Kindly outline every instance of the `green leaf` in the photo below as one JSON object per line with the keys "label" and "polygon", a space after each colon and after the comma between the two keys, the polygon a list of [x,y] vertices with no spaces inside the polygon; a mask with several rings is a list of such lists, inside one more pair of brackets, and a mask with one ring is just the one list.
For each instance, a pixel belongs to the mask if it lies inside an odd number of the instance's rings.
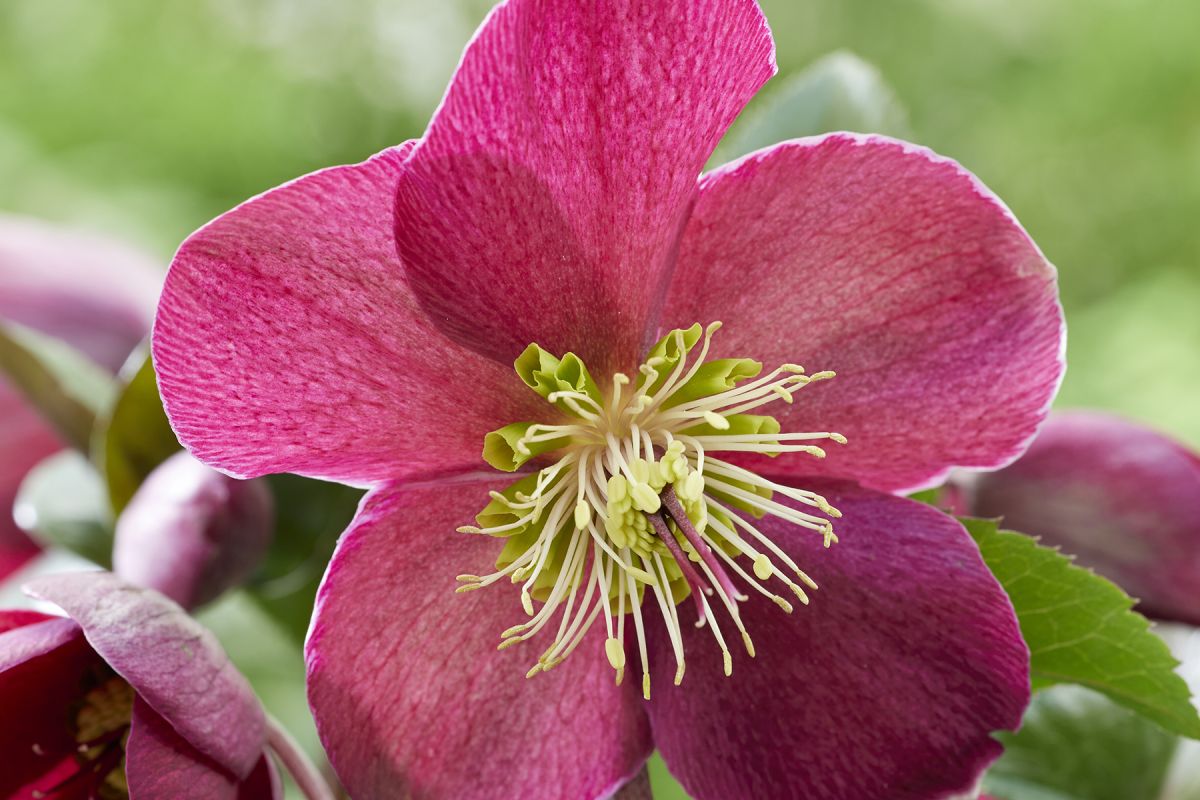
{"label": "green leaf", "polygon": [[1124,800],[1159,797],[1181,739],[1143,717],[1122,707],[1102,695],[1082,687],[1065,685],[1050,688],[1035,696],[1018,733],[999,735],[1006,752],[985,776],[985,791],[999,800]]}
{"label": "green leaf", "polygon": [[47,336],[15,323],[0,323],[0,369],[33,406],[59,433],[68,444],[82,452],[87,452],[96,418],[108,408],[115,396],[116,384],[104,369],[60,340]]}
{"label": "green leaf", "polygon": [[651,757],[647,764],[647,768],[650,778],[652,793],[654,800],[690,800],[690,796],[669,771],[661,755],[656,751]]}
{"label": "green leaf", "polygon": [[19,487],[14,507],[14,515],[22,528],[44,546],[58,546],[74,552],[101,566],[110,567],[113,536],[113,525],[102,479],[88,460],[78,453],[67,450],[48,457],[27,474]]}
{"label": "green leaf", "polygon": [[147,351],[143,356],[139,366],[120,391],[110,413],[98,428],[94,452],[96,462],[102,465],[108,489],[108,494],[114,513],[120,513],[152,470],[181,448],[169,424],[162,405],[151,360]]}
{"label": "green leaf", "polygon": [[977,542],[986,563],[1010,597],[1031,654],[1031,678],[1035,691],[1058,683],[1075,683],[1102,693],[1119,704],[1149,718],[1167,730],[1200,739],[1200,718],[1191,704],[1188,686],[1173,670],[1179,664],[1145,618],[1132,610],[1134,601],[1115,585],[1089,570],[1074,565],[1070,558],[1053,549],[1039,546],[1034,539],[1019,533],[999,530],[994,520],[962,519],[963,524]]}
{"label": "green leaf", "polygon": [[838,51],[821,58],[806,69],[767,89],[762,99],[754,103],[736,123],[719,148],[712,162],[719,164],[782,141],[836,131],[851,131],[886,134],[904,138],[909,132],[907,114],[893,90],[886,84],[877,68],[849,52]]}
{"label": "green leaf", "polygon": [[266,477],[275,497],[277,520],[275,534],[264,563],[246,589],[297,642],[302,642],[306,634],[318,586],[338,538],[352,520],[363,492],[352,487],[285,474]]}

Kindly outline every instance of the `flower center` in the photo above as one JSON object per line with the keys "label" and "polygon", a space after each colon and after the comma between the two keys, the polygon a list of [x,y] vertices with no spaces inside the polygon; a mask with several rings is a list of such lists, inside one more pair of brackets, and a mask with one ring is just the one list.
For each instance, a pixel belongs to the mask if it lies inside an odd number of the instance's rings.
{"label": "flower center", "polygon": [[487,434],[483,458],[503,471],[515,471],[531,460],[547,464],[491,496],[491,501],[462,532],[507,539],[491,575],[458,575],[459,593],[485,587],[505,577],[521,585],[520,598],[527,620],[502,632],[500,649],[528,640],[558,619],[554,641],[528,672],[529,678],[562,662],[581,642],[598,616],[607,627],[606,655],[620,683],[626,666],[626,618],[632,619],[646,698],[650,689],[643,606],[658,608],[669,634],[677,666],[676,685],[686,670],[677,604],[690,596],[697,607],[698,625],[707,625],[724,657],[725,674],[732,674],[732,657],[714,608],[719,606],[738,631],[751,658],[755,648],[739,614],[739,603],[747,599],[730,575],[790,613],[793,605],[773,589],[784,586],[804,604],[816,584],[751,521],[769,514],[818,533],[827,547],[836,540],[831,519],[841,516],[821,495],[778,484],[712,454],[718,452],[777,454],[794,451],[824,458],[817,440],[847,441],[833,432],[783,433],[775,418],[751,412],[772,402],[792,403],[794,393],[806,385],[833,377],[832,371],[809,374],[797,364],[785,364],[761,377],[762,365],[747,358],[706,359],[719,323],[668,332],[651,350],[635,381],[618,372],[603,392],[576,355],[568,353],[560,359],[531,344],[514,364],[520,377],[557,409],[559,420],[549,423],[518,422]]}
{"label": "flower center", "polygon": [[103,800],[126,800],[129,796],[124,767],[125,749],[130,729],[134,694],[133,690],[125,680],[105,670],[109,674],[94,678],[96,684],[87,691],[69,723],[71,732],[78,745],[75,756],[76,770],[52,786],[31,792],[34,798],[76,797],[81,796]]}

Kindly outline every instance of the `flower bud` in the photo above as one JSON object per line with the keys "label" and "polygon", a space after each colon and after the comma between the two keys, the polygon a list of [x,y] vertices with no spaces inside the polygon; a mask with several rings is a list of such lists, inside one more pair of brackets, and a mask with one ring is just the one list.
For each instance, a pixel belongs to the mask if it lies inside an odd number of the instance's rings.
{"label": "flower bud", "polygon": [[163,463],[147,478],[117,521],[113,559],[115,572],[133,583],[157,590],[189,609],[213,600],[225,590],[245,581],[266,552],[274,526],[273,499],[264,481],[246,481],[230,478],[204,465],[185,452],[179,452]]}

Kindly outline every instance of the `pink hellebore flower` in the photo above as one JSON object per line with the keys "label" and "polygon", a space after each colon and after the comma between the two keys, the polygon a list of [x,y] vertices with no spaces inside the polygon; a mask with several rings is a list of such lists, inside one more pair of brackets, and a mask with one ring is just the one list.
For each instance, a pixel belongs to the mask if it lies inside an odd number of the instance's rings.
{"label": "pink hellebore flower", "polygon": [[0,795],[17,800],[54,798],[255,800],[281,797],[278,779],[266,754],[267,728],[263,712],[249,685],[231,664],[214,637],[174,603],[155,592],[133,586],[111,573],[87,572],[37,578],[27,588],[32,594],[62,607],[69,619],[19,611],[0,611],[0,704],[5,722],[0,728],[0,748],[5,760],[0,775]]}
{"label": "pink hellebore flower", "polygon": [[[114,373],[137,344],[148,334],[163,271],[147,256],[119,244],[33,220],[0,216],[0,318],[63,340]],[[56,434],[27,403],[22,395],[0,376],[0,578],[14,570],[39,551],[13,521],[12,509],[18,486],[31,467],[63,446]]]}
{"label": "pink hellebore flower", "polygon": [[247,202],[188,238],[171,265],[152,343],[167,411],[182,442],[203,461],[240,477],[287,471],[371,487],[326,572],[307,646],[310,700],[331,761],[353,798],[604,797],[636,773],[655,745],[687,789],[698,799],[803,796],[816,800],[943,798],[970,788],[1001,748],[989,732],[1016,727],[1029,697],[1027,655],[1010,604],[961,526],[946,515],[891,493],[938,482],[952,466],[995,467],[1013,460],[1033,435],[1062,376],[1062,322],[1053,270],[1004,206],[958,165],[900,141],[844,134],[783,143],[696,179],[728,124],[775,70],[773,43],[760,9],[750,0],[630,1],[510,0],[496,8],[472,42],[425,136],[358,164],[311,174]]}
{"label": "pink hellebore flower", "polygon": [[1102,412],[1074,411],[1052,415],[1023,458],[997,473],[973,476],[965,488],[966,511],[977,516],[1003,517],[1005,526],[1036,536],[1077,556],[1080,564],[1094,568],[1141,600],[1140,611],[1162,619],[1200,624],[1200,456],[1182,444],[1143,425]]}

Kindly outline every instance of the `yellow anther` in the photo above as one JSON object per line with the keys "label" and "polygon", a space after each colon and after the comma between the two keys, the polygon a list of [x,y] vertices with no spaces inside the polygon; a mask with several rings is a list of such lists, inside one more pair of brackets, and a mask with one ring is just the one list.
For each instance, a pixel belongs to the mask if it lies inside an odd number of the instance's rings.
{"label": "yellow anther", "polygon": [[659,510],[661,503],[658,495],[648,484],[642,483],[637,483],[632,485],[631,490],[631,494],[633,498],[635,507],[644,512],[649,513],[654,513]]}
{"label": "yellow anther", "polygon": [[483,588],[483,584],[479,583],[475,583],[471,584],[466,584],[456,587],[455,592],[458,593],[464,593],[482,588]]}
{"label": "yellow anther", "polygon": [[503,641],[498,645],[496,649],[500,651],[517,644],[523,641],[523,639],[517,638],[508,638]]}
{"label": "yellow anther", "polygon": [[591,505],[581,498],[576,504],[574,511],[574,520],[576,529],[581,530],[587,527],[591,520]]}
{"label": "yellow anther", "polygon": [[685,670],[685,662],[680,661],[677,668],[674,678],[674,685],[679,686],[682,682]]}
{"label": "yellow anther", "polygon": [[624,476],[619,474],[615,474],[610,477],[607,484],[608,500],[609,504],[616,504],[621,502],[627,496],[628,488],[628,482]]}
{"label": "yellow anther", "polygon": [[521,593],[521,603],[524,610],[527,615],[532,617],[534,614],[534,610],[531,597],[528,592],[523,590]]}
{"label": "yellow anther", "polygon": [[455,529],[460,533],[475,534],[482,533],[482,529],[474,526],[461,526]]}
{"label": "yellow anther", "polygon": [[624,647],[619,639],[610,638],[605,641],[605,651],[609,662],[613,669],[618,671],[622,670],[626,662]]}
{"label": "yellow anther", "polygon": [[480,576],[469,574],[456,575],[455,581],[462,582],[475,583],[483,580]]}
{"label": "yellow anther", "polygon": [[[772,595],[771,598],[784,612],[789,614],[793,613],[793,606],[783,598],[777,595]],[[805,603],[807,603],[807,598],[805,598]]]}
{"label": "yellow anther", "polygon": [[543,670],[544,668],[542,664],[538,663],[531,668],[526,674],[527,679],[531,678]]}
{"label": "yellow anther", "polygon": [[792,583],[790,587],[804,605],[809,605],[809,598],[802,588]]}
{"label": "yellow anther", "polygon": [[766,580],[770,578],[773,573],[774,569],[769,559],[766,555],[760,553],[754,559],[753,570],[755,575],[761,580]]}
{"label": "yellow anther", "polygon": [[648,673],[643,673],[643,682],[642,686],[644,699],[648,701],[650,698],[650,677]]}
{"label": "yellow anther", "polygon": [[753,658],[756,656],[754,645],[749,635],[746,631],[742,631],[742,636],[745,648],[750,656]]}
{"label": "yellow anther", "polygon": [[724,673],[726,677],[731,676],[733,667],[731,654],[727,649],[723,649],[723,653]]}
{"label": "yellow anther", "polygon": [[718,430],[728,430],[730,426],[729,421],[724,417],[710,410],[705,410],[702,415],[705,421],[712,427]]}
{"label": "yellow anther", "polygon": [[829,438],[835,442],[843,445],[847,443],[846,437],[838,433],[830,433]]}
{"label": "yellow anther", "polygon": [[773,384],[768,388],[779,397],[779,399],[788,404],[792,404],[794,401],[793,395],[780,385],[778,384]]}

